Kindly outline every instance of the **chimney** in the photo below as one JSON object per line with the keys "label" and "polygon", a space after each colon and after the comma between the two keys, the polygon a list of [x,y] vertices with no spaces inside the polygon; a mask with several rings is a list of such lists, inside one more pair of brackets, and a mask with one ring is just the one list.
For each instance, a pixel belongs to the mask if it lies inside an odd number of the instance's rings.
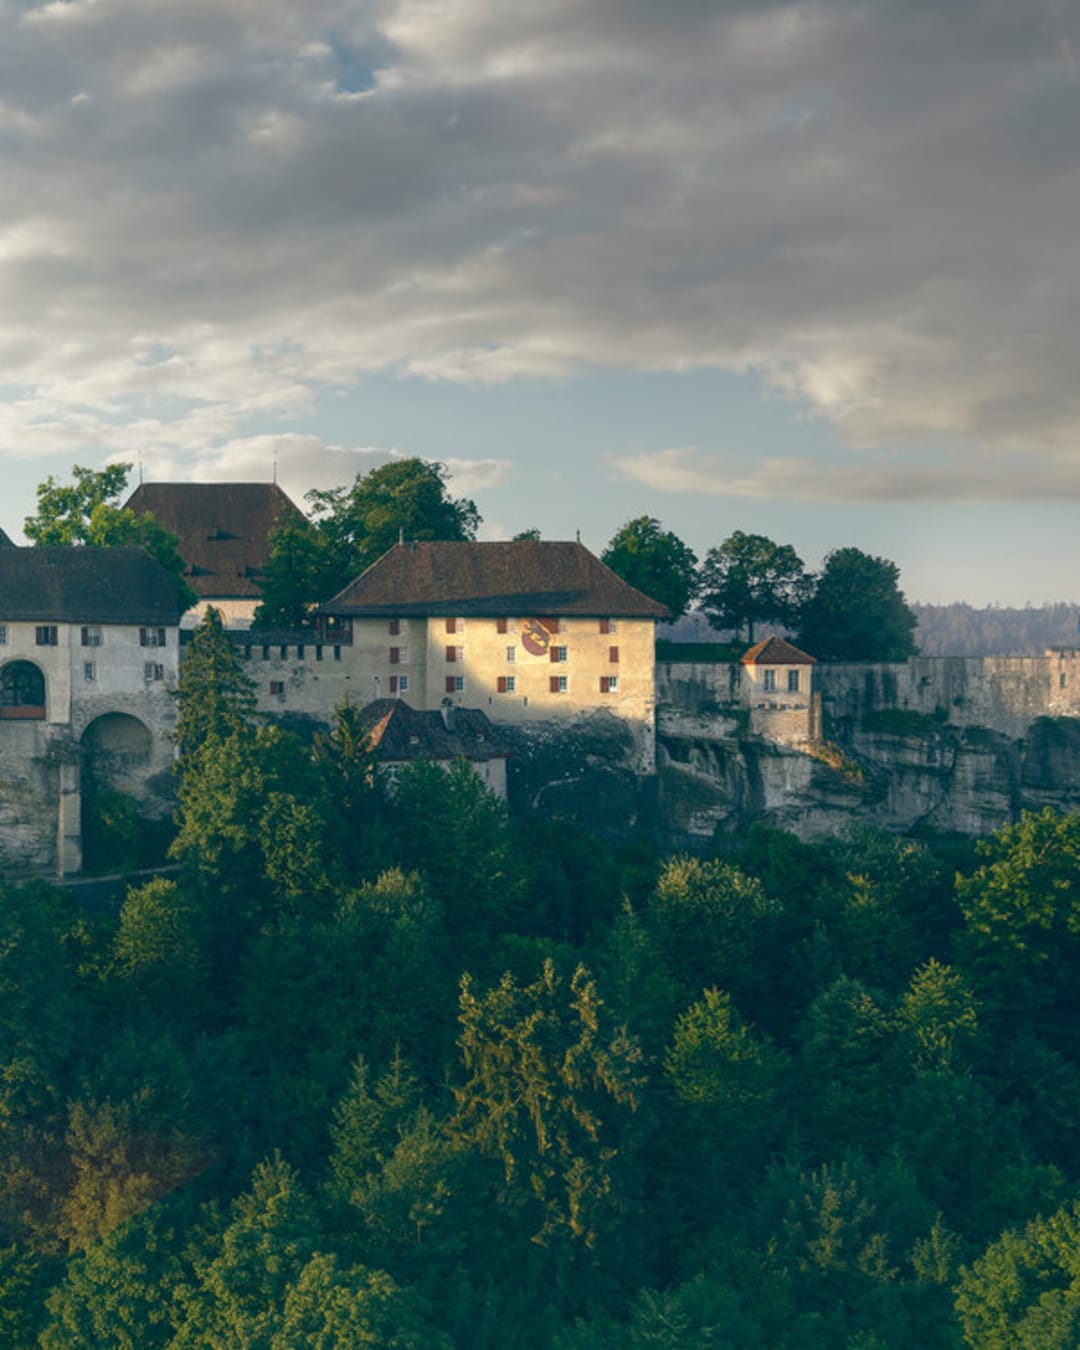
{"label": "chimney", "polygon": [[456,710],[452,700],[445,696],[442,701],[440,710],[445,729],[451,733],[454,731]]}

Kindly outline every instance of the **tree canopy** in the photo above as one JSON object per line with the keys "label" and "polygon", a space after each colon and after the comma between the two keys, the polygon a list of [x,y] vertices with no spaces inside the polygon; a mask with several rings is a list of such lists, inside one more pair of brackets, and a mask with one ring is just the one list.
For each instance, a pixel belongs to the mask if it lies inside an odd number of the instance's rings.
{"label": "tree canopy", "polygon": [[168,531],[149,513],[140,514],[118,505],[133,465],[123,463],[96,470],[73,466],[73,483],[61,484],[51,475],[36,489],[38,511],[24,521],[25,534],[32,544],[40,546],[140,546],[176,577],[182,606],[187,609],[197,601],[197,595],[183,579],[186,564],[179,551],[179,539]]}
{"label": "tree canopy", "polygon": [[352,485],[308,492],[313,518],[308,524],[287,523],[274,534],[262,584],[263,600],[255,615],[256,627],[297,627],[304,621],[311,606],[330,597],[401,539],[426,541],[433,540],[463,541],[474,539],[481,518],[473,500],[449,496],[446,469],[442,464],[411,458],[392,461],[357,477]]}
{"label": "tree canopy", "polygon": [[626,523],[614,536],[601,556],[601,560],[628,584],[666,605],[675,620],[685,612],[698,590],[697,558],[693,551],[672,531],[664,531],[659,520],[649,516],[641,516]]}
{"label": "tree canopy", "polygon": [[852,546],[835,550],[826,556],[825,565],[800,613],[798,641],[812,654],[820,660],[867,661],[902,661],[915,654],[914,633],[918,622],[899,588],[899,567],[884,558],[869,555]]}
{"label": "tree canopy", "polygon": [[803,564],[792,546],[778,544],[764,536],[735,531],[720,545],[709,550],[701,567],[700,588],[700,605],[714,628],[745,630],[748,642],[753,643],[756,626],[764,621],[787,627],[794,624],[806,593],[807,579]]}

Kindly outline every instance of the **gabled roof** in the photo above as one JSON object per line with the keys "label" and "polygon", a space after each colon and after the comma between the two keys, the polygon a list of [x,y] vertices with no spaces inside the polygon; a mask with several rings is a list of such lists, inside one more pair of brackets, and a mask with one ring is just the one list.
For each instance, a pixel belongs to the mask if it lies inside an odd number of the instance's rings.
{"label": "gabled roof", "polygon": [[483,711],[456,707],[450,710],[451,726],[447,726],[440,711],[418,711],[401,699],[383,698],[369,704],[361,711],[361,721],[369,735],[369,744],[379,760],[396,762],[424,759],[447,761],[463,757],[474,762],[506,757],[509,752]]}
{"label": "gabled roof", "polygon": [[182,610],[175,577],[140,547],[22,547],[0,548],[0,621],[107,624],[176,625]]}
{"label": "gabled roof", "polygon": [[511,616],[587,616],[662,619],[670,616],[667,607],[629,586],[580,543],[525,540],[508,542],[406,542],[394,546],[317,612],[362,617],[456,616],[496,617]]}
{"label": "gabled roof", "polygon": [[137,487],[125,505],[138,514],[151,513],[163,527],[180,539],[180,553],[189,566],[184,577],[200,598],[258,598],[261,593],[259,581],[269,553],[269,536],[278,525],[291,516],[300,521],[304,515],[275,483],[145,483]]}
{"label": "gabled roof", "polygon": [[0,528],[0,547],[14,547],[13,541],[10,538],[2,528]]}
{"label": "gabled roof", "polygon": [[771,635],[747,650],[741,658],[742,664],[781,665],[816,664],[816,659],[797,648],[786,640],[775,635]]}

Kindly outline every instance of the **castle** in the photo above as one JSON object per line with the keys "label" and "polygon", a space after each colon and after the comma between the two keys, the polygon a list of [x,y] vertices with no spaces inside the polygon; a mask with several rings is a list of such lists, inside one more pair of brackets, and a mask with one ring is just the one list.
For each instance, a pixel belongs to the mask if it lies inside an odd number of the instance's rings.
{"label": "castle", "polygon": [[[297,509],[274,484],[157,485],[138,488],[129,505],[154,512],[178,534],[198,605],[181,615],[173,577],[139,548],[17,548],[0,530],[0,870],[81,870],[83,800],[103,791],[126,792],[152,818],[173,808],[175,698],[185,639],[208,604],[220,608],[263,713],[304,728],[323,724],[346,698],[368,709],[372,734],[386,763],[464,755],[494,790],[506,793],[508,754],[528,804],[561,811],[604,802],[612,821],[632,821],[660,762],[660,788],[695,801],[689,835],[762,818],[805,831],[835,827],[845,811],[862,810],[891,828],[906,828],[945,779],[964,783],[959,800],[929,805],[924,818],[973,833],[992,828],[1030,802],[1080,799],[1080,743],[1066,751],[1038,727],[1049,719],[1080,728],[1080,656],[1071,650],[1024,658],[920,658],[894,665],[815,665],[812,657],[774,635],[754,645],[738,663],[698,665],[655,661],[655,626],[668,611],[618,578],[579,542],[399,543],[319,609],[304,633],[251,630],[270,529]],[[866,803],[854,803],[852,784],[822,776],[821,742],[832,737],[854,746],[867,757],[886,756],[897,778],[919,779],[905,807],[896,788],[862,788]],[[919,744],[900,744],[897,729],[920,732]]]}
{"label": "castle", "polygon": [[[385,699],[402,701],[416,714],[462,712],[457,741],[475,711],[499,727],[567,727],[597,719],[617,724],[624,739],[624,766],[637,775],[651,775],[655,764],[655,624],[668,610],[620,580],[580,543],[528,541],[489,543],[399,543],[316,612],[311,631],[278,633],[248,629],[266,549],[265,524],[296,508],[272,485],[156,485],[138,490],[131,500],[178,527],[189,580],[200,597],[194,613],[180,615],[173,578],[139,549],[0,547],[0,866],[78,871],[81,865],[80,814],[85,790],[115,789],[133,794],[151,815],[168,810],[177,682],[184,641],[200,610],[212,603],[234,621],[228,633],[256,688],[259,709],[273,716],[324,724],[345,698],[364,706]],[[506,752],[481,753],[466,752],[497,787]],[[256,529],[244,517],[245,505],[256,512]]]}

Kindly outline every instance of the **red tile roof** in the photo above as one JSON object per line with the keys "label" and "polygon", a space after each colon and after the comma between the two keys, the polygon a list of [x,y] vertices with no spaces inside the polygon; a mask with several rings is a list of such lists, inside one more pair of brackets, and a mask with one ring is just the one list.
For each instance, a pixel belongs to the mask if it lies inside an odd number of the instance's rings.
{"label": "red tile roof", "polygon": [[783,665],[816,664],[816,659],[797,648],[786,640],[775,635],[770,635],[747,650],[741,658],[742,664]]}
{"label": "red tile roof", "polygon": [[439,711],[418,711],[401,699],[384,698],[366,705],[361,712],[361,719],[368,733],[369,744],[379,760],[395,762],[423,759],[447,761],[463,757],[474,762],[507,757],[509,749],[500,739],[486,715],[481,710],[455,707],[450,712],[450,726]]}
{"label": "red tile roof", "polygon": [[667,607],[628,585],[580,543],[525,540],[508,542],[407,542],[393,547],[331,600],[319,608],[319,614],[366,617],[455,616],[495,617],[527,615],[542,616],[583,616],[664,619],[670,616]]}
{"label": "red tile roof", "polygon": [[269,553],[269,535],[290,515],[301,521],[304,516],[280,487],[272,483],[147,483],[137,487],[125,505],[139,514],[149,513],[180,540],[180,553],[189,566],[184,577],[201,598],[258,598],[261,593],[259,580]]}

